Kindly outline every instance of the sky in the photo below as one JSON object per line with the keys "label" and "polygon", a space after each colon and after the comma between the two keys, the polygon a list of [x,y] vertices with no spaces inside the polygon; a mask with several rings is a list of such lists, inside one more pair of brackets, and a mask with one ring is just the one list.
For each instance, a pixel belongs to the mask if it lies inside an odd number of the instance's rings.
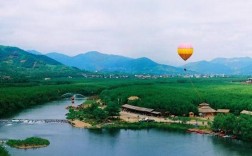
{"label": "sky", "polygon": [[143,57],[147,57],[159,63],[174,65],[181,65],[185,63],[177,54],[177,48],[180,43],[191,43],[194,49],[194,54],[187,62],[193,62],[201,60],[209,60],[219,57],[227,57],[225,58],[251,56],[252,52],[252,0],[149,0],[0,0],[0,45],[16,46],[26,50],[36,50],[43,53],[54,52],[60,52],[72,56],[89,51],[97,51],[108,54],[121,55],[134,58]]}

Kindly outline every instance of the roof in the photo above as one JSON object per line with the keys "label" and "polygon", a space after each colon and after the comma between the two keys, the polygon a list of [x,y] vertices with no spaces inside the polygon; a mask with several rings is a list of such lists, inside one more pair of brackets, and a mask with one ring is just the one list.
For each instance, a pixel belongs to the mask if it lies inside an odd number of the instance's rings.
{"label": "roof", "polygon": [[162,113],[157,111],[152,111],[151,113],[156,115],[160,115]]}
{"label": "roof", "polygon": [[140,98],[137,96],[131,96],[127,99],[130,100],[138,100]]}
{"label": "roof", "polygon": [[199,113],[213,113],[217,111],[208,106],[203,106],[199,108],[198,109]]}
{"label": "roof", "polygon": [[220,113],[229,113],[230,111],[230,109],[217,109],[217,111],[215,112]]}
{"label": "roof", "polygon": [[205,106],[209,106],[210,105],[206,103],[202,103],[198,105],[200,106],[199,107]]}
{"label": "roof", "polygon": [[155,110],[153,109],[147,108],[135,106],[127,104],[122,105],[123,108],[134,110],[144,112],[149,112],[149,113]]}
{"label": "roof", "polygon": [[242,114],[252,115],[252,111],[243,110],[241,113]]}

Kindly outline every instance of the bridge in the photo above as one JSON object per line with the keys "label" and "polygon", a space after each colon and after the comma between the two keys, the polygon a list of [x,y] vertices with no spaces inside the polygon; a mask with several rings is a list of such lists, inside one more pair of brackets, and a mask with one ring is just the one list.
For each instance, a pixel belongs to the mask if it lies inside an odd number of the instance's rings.
{"label": "bridge", "polygon": [[0,119],[0,123],[26,123],[30,124],[35,123],[68,123],[68,120],[64,119]]}
{"label": "bridge", "polygon": [[76,99],[81,99],[85,98],[85,96],[81,94],[75,93],[66,93],[60,96],[63,98],[69,98],[74,97]]}

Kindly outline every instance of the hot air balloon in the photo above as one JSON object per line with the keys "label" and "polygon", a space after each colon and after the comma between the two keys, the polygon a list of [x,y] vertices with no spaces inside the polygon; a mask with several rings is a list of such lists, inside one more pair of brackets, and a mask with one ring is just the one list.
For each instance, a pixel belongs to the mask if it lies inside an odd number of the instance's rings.
{"label": "hot air balloon", "polygon": [[190,58],[193,53],[193,48],[191,44],[180,44],[178,47],[178,53],[181,58],[185,61]]}

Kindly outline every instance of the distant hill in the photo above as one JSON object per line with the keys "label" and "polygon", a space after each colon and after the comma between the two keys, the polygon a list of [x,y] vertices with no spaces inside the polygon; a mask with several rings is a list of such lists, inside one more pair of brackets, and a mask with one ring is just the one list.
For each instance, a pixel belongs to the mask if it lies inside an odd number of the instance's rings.
{"label": "distant hill", "polygon": [[187,64],[186,67],[190,70],[197,71],[195,72],[206,74],[219,74],[238,75],[251,75],[252,73],[252,58],[248,57],[242,57],[238,58],[217,58],[210,61],[201,61]]}
{"label": "distant hill", "polygon": [[4,46],[0,46],[0,79],[4,79],[6,78],[10,79],[17,78],[33,78],[54,77],[59,77],[74,76],[79,75],[81,71],[78,69],[71,68],[64,65],[59,62],[44,55],[35,55],[27,52],[21,49],[16,47]]}
{"label": "distant hill", "polygon": [[145,57],[135,59],[127,57],[116,55],[109,55],[94,51],[92,51],[84,54],[80,54],[76,56],[72,57],[58,53],[49,53],[45,55],[56,60],[66,65],[76,67],[80,69],[83,69],[91,71],[112,72],[117,72],[135,74],[176,74],[183,73],[183,69],[181,68],[174,67],[172,66],[159,64]]}
{"label": "distant hill", "polygon": [[43,54],[35,50],[28,50],[26,51],[35,55],[43,55]]}

